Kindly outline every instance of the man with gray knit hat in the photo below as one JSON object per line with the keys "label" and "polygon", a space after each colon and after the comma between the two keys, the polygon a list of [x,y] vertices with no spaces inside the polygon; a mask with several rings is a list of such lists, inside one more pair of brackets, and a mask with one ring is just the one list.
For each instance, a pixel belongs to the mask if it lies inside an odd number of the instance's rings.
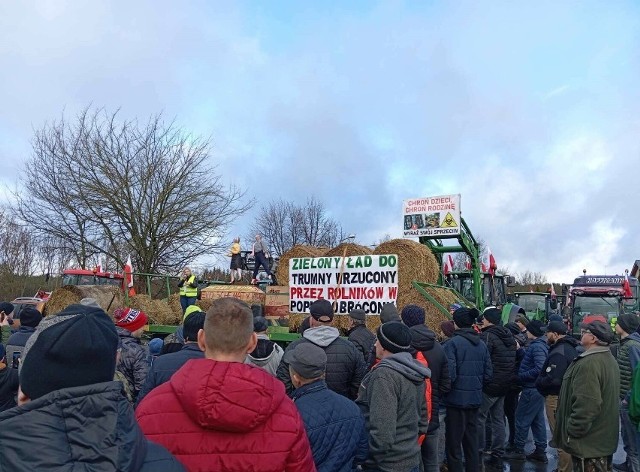
{"label": "man with gray knit hat", "polygon": [[636,331],[640,325],[640,319],[635,313],[626,313],[618,316],[614,332],[620,336],[620,345],[617,351],[617,360],[620,372],[620,410],[621,434],[627,461],[619,464],[613,464],[614,470],[640,472],[640,452],[638,448],[640,435],[632,423],[629,416],[629,402],[631,390],[632,376],[640,359],[640,335]]}
{"label": "man with gray knit hat", "polygon": [[420,468],[420,450],[419,437],[427,433],[428,425],[428,417],[425,393],[425,379],[431,376],[431,371],[414,359],[410,353],[412,337],[408,327],[396,320],[382,324],[377,330],[376,355],[380,362],[364,378],[356,402],[362,410],[370,434],[369,443],[369,455],[363,467],[363,471],[390,472],[418,472]]}
{"label": "man with gray knit hat", "polygon": [[456,329],[452,337],[444,346],[449,368],[451,390],[445,397],[444,403],[447,408],[445,423],[446,431],[447,463],[450,472],[476,472],[481,469],[479,461],[478,424],[479,409],[483,400],[483,385],[493,378],[493,369],[488,349],[474,329],[473,326],[480,314],[477,309],[461,307],[454,312],[453,318]]}
{"label": "man with gray knit hat", "polygon": [[0,462],[2,470],[23,471],[53,470],[62,472],[74,470],[94,471],[115,470],[138,472],[179,472],[185,469],[164,448],[146,440],[122,391],[121,383],[113,381],[118,343],[118,335],[110,317],[100,308],[75,304],[42,322],[27,342],[20,364],[18,406],[0,414],[0,443],[7,446],[0,453]]}

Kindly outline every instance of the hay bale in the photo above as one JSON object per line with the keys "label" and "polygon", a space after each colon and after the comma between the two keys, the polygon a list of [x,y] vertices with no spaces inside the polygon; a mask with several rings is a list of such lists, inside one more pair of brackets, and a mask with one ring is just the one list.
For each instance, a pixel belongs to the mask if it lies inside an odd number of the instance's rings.
{"label": "hay bale", "polygon": [[[425,311],[426,325],[440,336],[443,336],[440,327],[441,323],[450,319],[450,317],[441,312],[437,307],[423,296],[413,287],[409,292],[405,293],[402,298],[402,304],[398,304],[399,313],[407,305],[411,304],[421,306]],[[454,294],[443,288],[429,288],[429,294],[435,298],[440,304],[447,308],[452,304],[460,302]]]}
{"label": "hay bale", "polygon": [[414,280],[421,282],[432,283],[437,283],[440,267],[437,260],[428,247],[412,240],[402,239],[395,239],[382,243],[376,247],[374,254],[378,255],[387,254],[396,254],[398,257],[398,283],[399,297],[404,292],[409,290]]}
{"label": "hay bale", "polygon": [[172,325],[176,325],[180,323],[182,319],[181,312],[175,313],[166,300],[161,300],[151,299],[147,294],[138,294],[129,298],[129,306],[132,308],[144,311],[149,317],[149,321],[153,324]]}
{"label": "hay bale", "polygon": [[349,256],[370,255],[374,253],[370,248],[356,244],[352,243],[342,243],[334,248],[324,252],[323,256],[331,256],[336,257],[338,256],[342,257],[344,255]]}
{"label": "hay bale", "polygon": [[206,313],[209,309],[214,300],[210,299],[197,300],[196,305],[201,308],[200,309]]}
{"label": "hay bale", "polygon": [[182,316],[182,308],[180,304],[180,297],[179,293],[175,293],[171,295],[170,295],[167,301],[168,304],[171,310],[175,315],[176,316]]}
{"label": "hay bale", "polygon": [[304,257],[319,257],[324,255],[324,250],[310,246],[300,245],[296,245],[291,249],[282,254],[280,257],[276,273],[277,281],[282,285],[289,285],[289,261],[291,258]]}
{"label": "hay bale", "polygon": [[94,298],[101,307],[110,314],[117,308],[123,305],[124,301],[124,296],[119,287],[115,286],[82,285],[78,286],[68,285],[54,290],[50,297],[45,304],[43,311],[44,316],[48,316],[56,314],[72,304],[79,303],[82,298]]}

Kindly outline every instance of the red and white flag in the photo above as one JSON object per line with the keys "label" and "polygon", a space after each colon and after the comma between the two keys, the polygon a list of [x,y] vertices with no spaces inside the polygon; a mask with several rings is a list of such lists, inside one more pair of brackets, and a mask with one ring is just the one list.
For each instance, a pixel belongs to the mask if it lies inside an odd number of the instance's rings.
{"label": "red and white flag", "polygon": [[489,246],[487,246],[486,253],[486,271],[484,268],[483,271],[488,272],[492,275],[496,275],[495,274],[497,268],[497,264],[492,252]]}
{"label": "red and white flag", "polygon": [[444,259],[443,270],[444,275],[447,275],[453,271],[454,266],[454,262],[452,257],[451,254],[447,254]]}
{"label": "red and white flag", "polygon": [[465,263],[465,267],[467,271],[471,271],[472,267],[471,259],[467,258]]}
{"label": "red and white flag", "polygon": [[102,256],[99,256],[98,259],[97,271],[98,273],[102,273],[104,271],[103,262]]}
{"label": "red and white flag", "polygon": [[626,272],[625,270],[625,275],[623,283],[623,297],[626,298],[632,298],[633,294],[631,290],[628,274],[628,269]]}
{"label": "red and white flag", "polygon": [[550,294],[552,299],[555,300],[556,298],[556,294],[553,283],[552,285],[551,283],[550,290]]}
{"label": "red and white flag", "polygon": [[126,286],[129,290],[129,296],[135,295],[134,285],[132,272],[133,272],[132,264],[130,255],[129,254],[124,270],[124,278]]}

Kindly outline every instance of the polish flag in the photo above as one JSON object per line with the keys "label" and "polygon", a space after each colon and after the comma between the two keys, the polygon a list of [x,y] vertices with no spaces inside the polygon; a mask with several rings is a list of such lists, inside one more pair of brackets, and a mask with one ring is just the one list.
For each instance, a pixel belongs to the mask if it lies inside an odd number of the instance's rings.
{"label": "polish flag", "polygon": [[550,293],[552,300],[555,300],[556,298],[556,294],[553,283],[552,285],[551,283],[550,289]]}
{"label": "polish flag", "polygon": [[465,267],[467,271],[471,271],[472,267],[471,260],[468,258],[467,258],[465,263]]}
{"label": "polish flag", "polygon": [[487,246],[487,250],[486,254],[487,258],[487,265],[485,266],[487,270],[482,270],[488,272],[492,275],[496,275],[495,274],[497,268],[497,264],[492,252],[489,246]]}
{"label": "polish flag", "polygon": [[133,273],[131,258],[129,254],[126,264],[124,268],[124,275],[126,286],[129,290],[129,296],[135,295],[135,293],[132,271]]}
{"label": "polish flag", "polygon": [[452,257],[451,254],[447,254],[444,260],[443,271],[444,275],[447,275],[453,271],[454,266],[454,262]]}
{"label": "polish flag", "polygon": [[625,277],[623,283],[623,297],[626,298],[632,298],[633,296],[630,285],[628,274],[628,270],[626,271],[625,272]]}

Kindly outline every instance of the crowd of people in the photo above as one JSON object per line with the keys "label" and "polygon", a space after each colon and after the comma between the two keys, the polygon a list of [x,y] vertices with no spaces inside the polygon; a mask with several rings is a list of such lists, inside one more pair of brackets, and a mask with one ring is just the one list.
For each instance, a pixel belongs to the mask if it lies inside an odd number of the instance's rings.
{"label": "crowd of people", "polygon": [[[185,305],[183,323],[172,336],[144,344],[141,338],[149,317],[142,311],[123,307],[110,316],[92,299],[85,299],[44,320],[37,310],[25,307],[18,320],[13,320],[11,303],[0,303],[3,325],[12,325],[12,334],[0,350],[0,470],[113,471],[363,471],[392,472],[481,471],[484,465],[501,469],[504,462],[547,462],[547,447],[558,448],[559,471],[639,471],[640,422],[640,319],[636,313],[619,316],[614,332],[604,320],[585,318],[579,341],[569,335],[561,316],[553,315],[547,324],[518,315],[517,319],[503,327],[501,310],[493,306],[482,311],[457,305],[451,307],[452,319],[439,326],[442,338],[427,324],[422,307],[385,305],[375,334],[366,329],[367,312],[352,310],[346,338],[335,328],[332,304],[324,299],[313,303],[301,337],[283,349],[267,337],[267,321],[238,299],[226,298],[215,300],[206,314],[194,305]],[[612,465],[620,431],[626,453],[626,462]],[[525,450],[530,431],[535,448]],[[185,273],[186,288],[192,275]],[[553,435],[547,438],[547,423]]]}

